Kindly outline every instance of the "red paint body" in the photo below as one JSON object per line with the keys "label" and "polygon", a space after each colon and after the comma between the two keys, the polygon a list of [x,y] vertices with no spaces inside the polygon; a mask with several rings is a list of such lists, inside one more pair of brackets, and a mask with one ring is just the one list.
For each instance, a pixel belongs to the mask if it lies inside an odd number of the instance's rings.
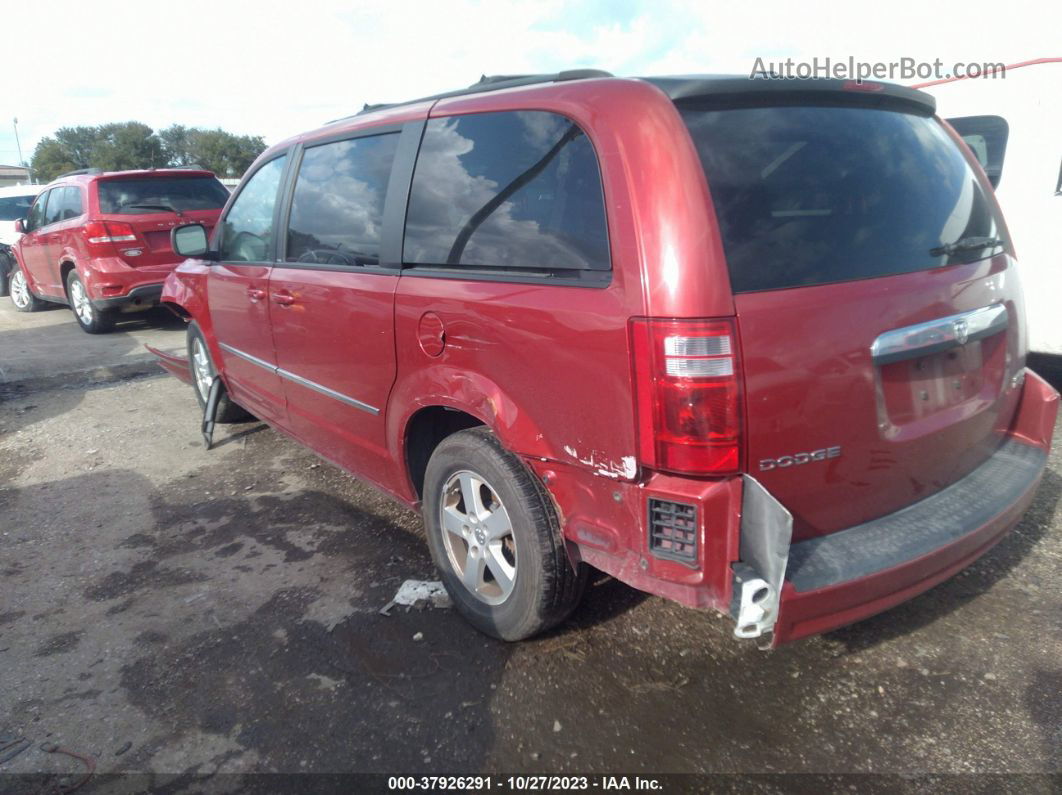
{"label": "red paint body", "polygon": [[[449,98],[366,114],[279,144],[262,161],[294,145],[352,130],[452,115],[503,110],[546,110],[569,117],[589,136],[600,163],[613,271],[609,285],[598,289],[423,276],[414,270],[363,273],[187,261],[167,280],[163,298],[199,323],[232,397],[274,426],[411,507],[420,500],[408,466],[407,434],[418,412],[440,406],[460,411],[485,424],[540,477],[555,503],[573,556],[642,589],[694,606],[730,609],[732,563],[738,560],[743,487],[741,476],[700,478],[657,472],[636,464],[638,445],[629,332],[631,318],[736,318],[743,407],[742,465],[794,515],[794,541],[830,533],[896,511],[957,481],[986,459],[1007,435],[1049,450],[1058,395],[1033,375],[1017,386],[1010,379],[1024,367],[1025,347],[1021,293],[1011,256],[893,276],[803,288],[733,295],[709,187],[686,126],[663,91],[639,80],[590,79]],[[985,551],[1022,514],[1032,490],[1020,502],[1000,506],[999,519],[930,556],[822,593],[784,590],[776,641],[823,631],[872,614],[933,585]],[[874,367],[869,346],[883,332],[1002,301],[1010,318],[1006,333],[964,346],[963,359],[927,357],[927,386],[959,382],[950,392],[913,404],[910,362]],[[646,501],[650,495],[698,505],[700,561],[693,567],[652,556],[646,541]],[[221,342],[379,409],[375,416],[276,375],[221,348]],[[758,460],[833,445],[843,447],[843,456],[797,468],[758,471]],[[179,361],[167,360],[166,368],[186,379]]]}
{"label": "red paint body", "polygon": [[[73,175],[57,179],[43,190],[36,202],[40,202],[55,188],[74,188],[80,193],[82,210],[78,215],[30,230],[13,247],[31,290],[40,298],[59,303],[67,303],[66,275],[72,267],[77,271],[90,299],[100,303],[100,308],[147,308],[156,303],[163,281],[181,260],[170,247],[170,229],[180,223],[197,222],[212,230],[221,208],[185,211],[180,218],[172,212],[105,213],[101,209],[97,187],[101,182],[130,179],[143,180],[214,176],[211,172],[186,169],[161,169]],[[108,221],[129,226],[135,239],[107,245],[90,245],[90,224]],[[140,252],[130,256],[129,251]]]}

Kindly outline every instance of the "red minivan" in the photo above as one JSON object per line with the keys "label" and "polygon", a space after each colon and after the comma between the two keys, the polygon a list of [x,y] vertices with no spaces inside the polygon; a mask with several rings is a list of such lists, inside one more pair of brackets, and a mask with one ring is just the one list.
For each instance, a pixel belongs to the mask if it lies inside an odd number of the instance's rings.
{"label": "red minivan", "polygon": [[181,259],[171,248],[170,232],[174,226],[193,221],[212,229],[230,193],[210,171],[192,168],[112,172],[88,169],[63,174],[41,191],[25,219],[16,222],[16,229],[23,234],[13,247],[18,263],[10,278],[10,296],[17,311],[32,312],[51,302],[69,305],[80,327],[88,333],[110,332],[119,314],[145,310],[157,305],[165,278]]}
{"label": "red minivan", "polygon": [[221,422],[252,414],[410,507],[420,507],[434,560],[457,607],[477,629],[508,640],[525,638],[561,621],[577,605],[589,566],[651,593],[732,616],[736,635],[783,642],[857,621],[920,593],[966,566],[1001,538],[1027,507],[1044,471],[1059,395],[1025,366],[1025,324],[1014,248],[984,173],[924,93],[892,85],[825,80],[754,80],[737,77],[625,79],[584,71],[483,81],[463,91],[365,111],[274,146],[253,165],[228,203],[211,240],[201,225],[178,226],[172,247],[190,258],[168,277],[161,299],[188,320],[188,358],[163,356],[165,367],[194,386],[203,405],[215,384]]}

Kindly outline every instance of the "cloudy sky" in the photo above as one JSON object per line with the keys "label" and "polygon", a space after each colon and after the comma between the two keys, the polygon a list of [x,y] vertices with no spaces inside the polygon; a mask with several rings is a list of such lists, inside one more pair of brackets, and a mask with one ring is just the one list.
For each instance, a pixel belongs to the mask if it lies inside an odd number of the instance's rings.
{"label": "cloudy sky", "polygon": [[46,7],[29,1],[3,4],[5,78],[0,96],[0,163],[18,161],[11,119],[17,116],[24,157],[28,160],[37,141],[62,126],[138,119],[158,129],[176,123],[263,135],[269,143],[360,109],[365,102],[397,101],[468,85],[481,75],[554,71],[593,66],[621,75],[748,72],[758,56],[769,59],[826,57],[881,61],[910,57],[922,60],[1012,62],[1061,54],[1062,6],[1042,0],[1009,0],[1004,5],[984,0],[932,4],[923,0],[887,0],[879,3],[704,0],[304,0],[300,3],[185,0],[180,3],[51,0]]}

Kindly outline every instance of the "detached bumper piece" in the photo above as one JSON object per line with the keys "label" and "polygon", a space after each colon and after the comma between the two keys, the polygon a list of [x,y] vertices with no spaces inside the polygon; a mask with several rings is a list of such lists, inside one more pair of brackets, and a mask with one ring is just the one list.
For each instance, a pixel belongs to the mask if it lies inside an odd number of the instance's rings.
{"label": "detached bumper piece", "polygon": [[733,579],[733,592],[731,614],[736,623],[734,635],[740,639],[759,638],[772,632],[778,617],[792,533],[792,515],[757,481],[746,474],[743,478],[742,514],[739,551],[740,561],[732,565]]}

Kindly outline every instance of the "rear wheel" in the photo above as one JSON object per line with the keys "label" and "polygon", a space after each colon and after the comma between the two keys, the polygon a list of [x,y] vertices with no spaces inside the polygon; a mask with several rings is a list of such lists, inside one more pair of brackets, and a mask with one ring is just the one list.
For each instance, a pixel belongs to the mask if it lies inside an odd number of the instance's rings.
{"label": "rear wheel", "polygon": [[423,508],[426,531],[433,558],[458,611],[481,632],[509,641],[525,639],[554,626],[568,616],[578,603],[586,582],[586,566],[571,567],[553,507],[542,486],[515,455],[506,450],[487,429],[475,428],[456,433],[443,440],[432,454],[425,476]]}
{"label": "rear wheel", "polygon": [[71,270],[67,277],[67,293],[71,308],[80,327],[86,332],[92,334],[106,333],[112,330],[114,326],[114,319],[113,314],[102,311],[93,306],[86,289],[76,270]]}
{"label": "rear wheel", "polygon": [[16,263],[13,268],[10,280],[10,296],[15,309],[20,312],[34,312],[44,307],[44,302],[35,296],[29,286],[21,267]]}
{"label": "rear wheel", "polygon": [[[210,388],[217,371],[212,361],[206,341],[198,325],[194,321],[188,326],[187,337],[187,346],[190,372],[193,380],[193,386],[200,408],[205,409],[206,403]],[[219,400],[215,421],[219,423],[237,423],[255,419],[251,414],[230,399],[222,383],[222,393]]]}

